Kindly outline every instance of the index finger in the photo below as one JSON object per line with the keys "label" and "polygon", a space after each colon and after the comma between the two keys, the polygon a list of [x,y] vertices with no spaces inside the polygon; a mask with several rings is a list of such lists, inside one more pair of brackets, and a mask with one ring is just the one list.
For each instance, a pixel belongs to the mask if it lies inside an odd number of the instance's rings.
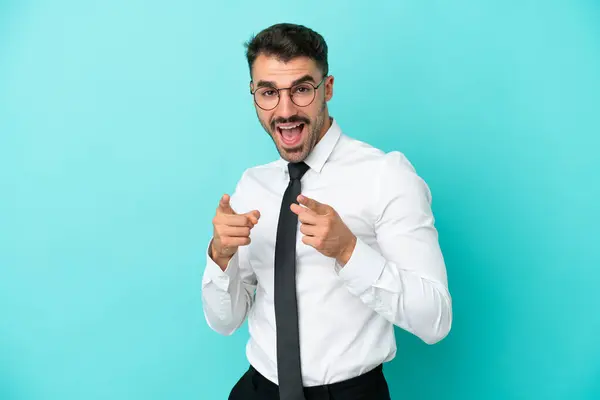
{"label": "index finger", "polygon": [[252,221],[247,215],[243,214],[241,215],[225,214],[223,215],[225,223],[225,224],[229,226],[243,227],[245,226],[252,227],[255,225]]}
{"label": "index finger", "polygon": [[253,210],[253,211],[243,214],[244,215],[248,217],[252,223],[252,224],[256,225],[257,224],[260,217],[260,212],[257,210]]}
{"label": "index finger", "polygon": [[312,210],[308,208],[298,204],[293,203],[290,207],[292,211],[298,216],[298,220],[303,223],[308,224],[313,224],[313,225],[317,224],[319,217],[317,213]]}
{"label": "index finger", "polygon": [[299,195],[297,199],[299,203],[303,205],[316,213],[320,215],[323,215],[327,213],[327,206],[315,200],[303,195]]}

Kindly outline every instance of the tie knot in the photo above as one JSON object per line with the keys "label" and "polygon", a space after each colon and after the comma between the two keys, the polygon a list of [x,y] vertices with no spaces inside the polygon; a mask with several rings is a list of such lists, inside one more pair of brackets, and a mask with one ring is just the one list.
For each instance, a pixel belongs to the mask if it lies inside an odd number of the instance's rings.
{"label": "tie knot", "polygon": [[289,163],[288,165],[288,169],[291,181],[292,180],[300,180],[307,171],[308,171],[309,167],[305,162],[299,162],[297,163]]}

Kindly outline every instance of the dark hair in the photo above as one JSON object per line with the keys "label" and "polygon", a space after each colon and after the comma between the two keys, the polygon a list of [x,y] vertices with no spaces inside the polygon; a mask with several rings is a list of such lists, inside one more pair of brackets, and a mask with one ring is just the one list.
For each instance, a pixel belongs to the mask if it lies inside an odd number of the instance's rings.
{"label": "dark hair", "polygon": [[251,38],[245,45],[248,64],[251,73],[255,59],[261,54],[268,56],[274,56],[283,62],[287,62],[297,57],[305,56],[314,60],[324,76],[328,74],[328,50],[327,45],[323,37],[318,33],[309,28],[301,25],[286,23],[281,23],[270,26]]}

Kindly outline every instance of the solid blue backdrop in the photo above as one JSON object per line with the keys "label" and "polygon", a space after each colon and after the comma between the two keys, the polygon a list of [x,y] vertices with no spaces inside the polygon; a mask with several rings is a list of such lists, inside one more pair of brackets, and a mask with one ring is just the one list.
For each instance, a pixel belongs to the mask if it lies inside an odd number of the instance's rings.
{"label": "solid blue backdrop", "polygon": [[2,1],[0,5],[0,397],[4,400],[224,399],[245,368],[246,327],[231,337],[222,337],[208,329],[201,311],[200,286],[213,214],[221,193],[230,193],[244,168],[276,159],[275,147],[257,121],[248,89],[249,76],[241,45],[254,33],[276,22],[304,23],[322,33],[330,46],[331,72],[336,78],[331,110],[346,133],[382,149],[403,151],[430,185],[454,303],[454,325],[448,338],[431,347],[398,329],[398,358],[385,367],[394,399],[600,399],[599,232],[600,160],[600,5],[594,1],[459,1],[301,2],[122,2]]}

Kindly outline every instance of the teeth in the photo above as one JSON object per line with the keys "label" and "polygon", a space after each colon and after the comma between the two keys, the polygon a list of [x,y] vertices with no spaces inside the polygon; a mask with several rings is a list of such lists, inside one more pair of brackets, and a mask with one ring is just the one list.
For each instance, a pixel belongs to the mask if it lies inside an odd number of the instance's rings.
{"label": "teeth", "polygon": [[302,124],[296,124],[298,125],[285,127],[281,126],[278,128],[282,129],[292,129],[300,126]]}

